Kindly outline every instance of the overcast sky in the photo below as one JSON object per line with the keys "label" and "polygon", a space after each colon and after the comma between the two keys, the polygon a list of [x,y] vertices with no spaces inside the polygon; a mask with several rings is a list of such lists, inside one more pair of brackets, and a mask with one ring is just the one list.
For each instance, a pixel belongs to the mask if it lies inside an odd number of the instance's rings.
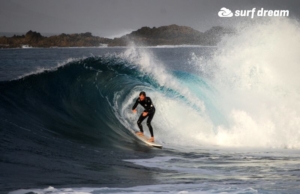
{"label": "overcast sky", "polygon": [[145,26],[154,27],[173,24],[189,26],[200,31],[205,31],[213,26],[220,25],[226,26],[233,25],[237,18],[220,18],[217,14],[221,7],[225,7],[232,10],[243,9],[262,8],[272,10],[276,9],[283,10],[289,10],[290,17],[295,18],[299,18],[300,14],[300,0],[0,0],[0,32],[20,32],[24,33],[31,29],[42,33],[53,33],[57,34],[64,33],[73,33],[92,32],[95,36],[112,37],[120,36]]}

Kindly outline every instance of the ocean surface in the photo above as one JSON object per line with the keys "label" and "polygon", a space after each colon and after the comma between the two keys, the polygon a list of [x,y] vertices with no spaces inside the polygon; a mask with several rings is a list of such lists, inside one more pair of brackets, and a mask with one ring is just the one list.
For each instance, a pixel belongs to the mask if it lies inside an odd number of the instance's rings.
{"label": "ocean surface", "polygon": [[[47,194],[66,193],[70,194],[127,193],[287,193],[300,193],[300,80],[299,76],[300,46],[299,26],[289,20],[276,20],[265,23],[244,27],[233,37],[224,37],[217,47],[179,46],[104,48],[0,49],[0,193],[22,194],[29,193]],[[142,89],[150,96],[156,108],[156,113],[152,122],[156,142],[163,145],[163,149],[150,148],[139,141],[132,133],[138,130],[136,122],[143,108],[138,107],[138,115],[131,112],[134,101]],[[145,134],[150,134],[144,121]]]}

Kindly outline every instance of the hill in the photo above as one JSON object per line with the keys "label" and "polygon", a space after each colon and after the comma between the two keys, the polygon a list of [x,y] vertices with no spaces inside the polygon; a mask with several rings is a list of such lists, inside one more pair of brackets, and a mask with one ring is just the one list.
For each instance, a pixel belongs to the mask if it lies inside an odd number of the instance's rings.
{"label": "hill", "polygon": [[192,28],[191,27],[174,25],[170,25],[168,26],[164,26],[156,28],[156,27],[151,28],[147,27],[143,27],[131,33],[126,35],[119,38],[116,38],[111,41],[109,45],[112,46],[117,46],[121,45],[123,46],[127,45],[129,41],[133,42],[137,45],[145,45],[149,46],[162,45],[200,45],[211,46],[216,45],[224,34],[228,34],[233,33],[233,31],[219,26],[213,27],[209,30],[203,33]]}

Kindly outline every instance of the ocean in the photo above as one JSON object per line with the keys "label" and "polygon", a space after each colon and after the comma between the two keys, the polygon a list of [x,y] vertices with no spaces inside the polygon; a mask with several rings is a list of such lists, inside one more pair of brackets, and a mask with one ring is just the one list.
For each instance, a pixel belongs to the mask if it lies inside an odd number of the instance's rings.
{"label": "ocean", "polygon": [[[286,19],[276,19],[268,22],[241,27],[235,35],[225,36],[217,47],[187,46],[128,47],[96,48],[58,48],[0,49],[0,193],[20,194],[31,193],[46,194],[67,193],[71,194],[126,193],[299,193],[300,188],[300,100],[299,56],[300,45],[299,26],[293,21]],[[131,132],[138,131],[136,122],[143,109],[139,105],[138,114],[133,114],[131,109],[140,91],[144,91],[152,100],[156,108],[156,112],[152,122],[156,142],[164,146],[160,149],[149,147],[138,140]],[[144,121],[144,133],[149,136],[149,132]]]}

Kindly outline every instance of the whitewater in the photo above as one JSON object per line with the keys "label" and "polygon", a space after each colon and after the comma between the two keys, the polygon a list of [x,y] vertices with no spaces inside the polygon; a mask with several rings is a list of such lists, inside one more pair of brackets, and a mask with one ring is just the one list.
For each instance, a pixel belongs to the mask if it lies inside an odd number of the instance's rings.
{"label": "whitewater", "polygon": [[[288,18],[277,18],[250,24],[239,24],[234,35],[224,36],[217,47],[183,46],[134,47],[134,45],[124,48],[23,49],[0,50],[0,72],[1,156],[0,167],[4,175],[0,180],[0,186],[5,193],[18,194],[31,192],[36,193],[230,193],[298,193],[300,173],[300,86],[299,67],[300,55],[300,27],[298,22]],[[136,124],[138,115],[132,113],[131,108],[140,91],[144,90],[150,96],[156,108],[156,112],[152,123],[154,130],[155,140],[165,148],[160,150],[147,147],[133,136],[131,132],[139,130]],[[145,134],[150,134],[144,122]]]}

